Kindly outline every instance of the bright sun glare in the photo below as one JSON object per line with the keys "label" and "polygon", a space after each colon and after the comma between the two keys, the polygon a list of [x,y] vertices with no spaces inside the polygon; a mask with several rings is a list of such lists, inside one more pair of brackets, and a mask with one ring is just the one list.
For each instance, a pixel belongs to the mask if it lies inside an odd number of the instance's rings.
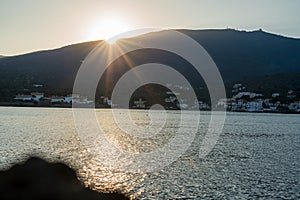
{"label": "bright sun glare", "polygon": [[123,32],[124,32],[128,31],[130,27],[129,26],[126,22],[116,18],[113,18],[109,19],[104,19],[100,21],[98,21],[93,24],[92,25],[91,30],[89,34],[87,39],[90,40],[99,40],[103,39],[110,43],[116,42],[115,41],[120,38],[115,38],[111,40],[109,39],[111,38]]}

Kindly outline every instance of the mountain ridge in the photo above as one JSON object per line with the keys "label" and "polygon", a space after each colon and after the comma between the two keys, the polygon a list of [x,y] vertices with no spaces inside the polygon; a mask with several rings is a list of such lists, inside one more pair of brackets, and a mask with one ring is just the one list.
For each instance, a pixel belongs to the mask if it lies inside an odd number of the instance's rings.
{"label": "mountain ridge", "polygon": [[[201,31],[201,32],[208,31],[230,31],[244,33],[253,33],[260,32],[271,35],[272,36],[276,36],[282,38],[294,40],[299,40],[300,42],[300,38],[289,36],[279,34],[268,32],[265,31],[261,29],[253,30],[239,30],[230,28],[210,29],[188,29],[182,28],[184,29],[169,29],[147,33],[142,34],[137,36],[131,37],[127,37],[123,39],[128,39],[137,37],[153,33],[158,32],[164,31],[173,30],[181,32],[186,32],[186,31],[190,32],[194,32]],[[13,55],[8,56],[0,55],[0,58],[9,57],[21,56],[41,52],[51,51],[56,50],[67,47],[75,45],[78,45],[88,43],[101,42],[106,40],[100,39],[99,40],[85,41],[80,42],[61,45],[60,46],[47,49],[47,48],[39,50],[34,51],[34,50],[29,52]]]}
{"label": "mountain ridge", "polygon": [[[295,74],[300,73],[300,39],[296,38],[292,38],[265,32],[261,30],[251,31],[240,31],[232,29],[213,29],[199,30],[177,29],[179,31],[189,36],[202,45],[211,56],[217,65],[229,92],[230,85],[236,82],[241,82],[244,80],[249,83],[254,83],[250,80],[258,79],[263,80],[263,76],[275,77],[279,74]],[[5,57],[0,60],[0,101],[11,99],[17,93],[21,93],[27,90],[33,90],[32,85],[35,83],[42,83],[44,86],[43,91],[49,94],[63,94],[71,92],[74,80],[78,69],[82,62],[91,50],[93,50],[103,40],[97,40],[64,46],[57,49],[45,50],[14,56]],[[148,61],[158,61],[163,60],[166,64],[175,65],[175,68],[181,67],[184,73],[191,78],[196,83],[199,79],[191,76],[190,67],[187,63],[165,52],[146,51],[148,52],[134,52],[129,56],[138,64]],[[285,86],[284,82],[291,76],[287,75],[283,81],[281,90],[294,89],[298,90],[300,84],[296,80],[294,87],[290,89],[290,83]],[[121,59],[115,64],[114,68],[128,68]],[[144,37],[152,37],[153,34],[160,34],[160,32],[152,32],[141,35]],[[132,38],[126,38],[126,40],[135,40],[142,36],[137,36]],[[114,77],[120,77],[117,73]],[[252,86],[249,88],[259,89]]]}

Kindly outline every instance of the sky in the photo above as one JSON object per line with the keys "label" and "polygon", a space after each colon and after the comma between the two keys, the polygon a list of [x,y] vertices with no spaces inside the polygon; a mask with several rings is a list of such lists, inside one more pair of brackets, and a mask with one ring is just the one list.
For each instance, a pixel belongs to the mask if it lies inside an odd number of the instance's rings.
{"label": "sky", "polygon": [[300,0],[182,0],[50,0],[0,0],[0,55],[17,55],[39,50],[50,49],[57,48],[69,44],[93,40],[106,39],[119,33],[136,29],[145,28],[173,28],[204,29],[211,28],[222,29],[227,27],[242,30],[256,30],[261,28],[265,31],[287,36],[292,37],[300,38],[300,16],[299,12],[300,4]]}

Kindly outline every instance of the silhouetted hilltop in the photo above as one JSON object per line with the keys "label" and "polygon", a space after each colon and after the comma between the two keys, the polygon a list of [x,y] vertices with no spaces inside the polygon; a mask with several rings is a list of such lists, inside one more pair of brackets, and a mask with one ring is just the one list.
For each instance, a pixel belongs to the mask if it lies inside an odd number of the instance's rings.
{"label": "silhouetted hilltop", "polygon": [[6,171],[0,171],[0,200],[16,200],[25,199],[38,200],[47,199],[64,200],[68,199],[77,200],[81,200],[85,199],[92,200],[103,200],[118,199],[123,200],[130,199],[123,195],[114,193],[109,194],[99,193],[84,187],[76,177],[76,175],[74,171],[62,163],[50,163],[38,158],[31,158],[23,164],[14,166],[10,169]]}
{"label": "silhouetted hilltop", "polygon": [[17,93],[21,93],[25,91],[33,89],[33,84],[40,83],[44,85],[45,92],[51,94],[56,94],[65,93],[66,91],[70,92],[78,69],[82,61],[87,55],[100,41],[95,41],[89,42],[66,46],[58,49],[41,51],[22,55],[2,58],[0,62],[0,95],[4,100],[8,100]]}
{"label": "silhouetted hilltop", "polygon": [[239,31],[231,29],[224,30],[182,30],[180,31],[188,35],[200,43],[210,54],[219,68],[222,75],[225,80],[237,80],[246,77],[251,77],[269,75],[279,73],[296,72],[300,72],[300,39],[289,38],[265,32],[261,30],[248,32],[244,31]]}
{"label": "silhouetted hilltop", "polygon": [[[208,52],[214,60],[218,67],[229,93],[233,83],[239,82],[253,84],[246,86],[259,90],[266,90],[263,87],[258,85],[254,80],[259,80],[264,83],[264,77],[268,77],[268,88],[272,88],[275,83],[281,90],[286,91],[290,89],[299,90],[300,86],[300,80],[294,80],[292,86],[290,79],[294,79],[295,75],[300,74],[300,39],[289,38],[265,32],[261,30],[248,32],[229,29],[222,30],[177,30],[188,35],[200,43]],[[66,46],[58,49],[38,52],[17,56],[7,57],[0,60],[0,97],[2,101],[11,99],[15,94],[33,90],[32,85],[36,83],[40,83],[44,85],[43,90],[48,95],[55,94],[59,95],[71,93],[73,84],[78,69],[81,63],[88,54],[100,41],[94,41]],[[132,67],[131,65],[137,65],[149,62],[157,62],[168,65],[177,69],[189,79],[198,88],[204,87],[200,76],[195,75],[194,71],[188,62],[171,53],[158,50],[149,50],[131,52],[128,56],[132,62],[130,64],[121,58],[112,64],[113,72],[109,73],[111,83],[106,81],[106,90],[110,91],[116,81],[121,75]],[[153,32],[142,36],[150,38],[154,35],[161,34],[161,32]],[[133,37],[125,40],[139,40],[141,37]],[[281,79],[280,86],[276,83],[278,77],[282,77]],[[108,75],[106,74],[101,81],[106,80]]]}

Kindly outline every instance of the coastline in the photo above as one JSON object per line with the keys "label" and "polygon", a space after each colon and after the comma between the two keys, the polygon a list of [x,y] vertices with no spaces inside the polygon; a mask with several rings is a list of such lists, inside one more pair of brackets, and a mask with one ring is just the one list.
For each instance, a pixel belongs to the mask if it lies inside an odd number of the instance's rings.
{"label": "coastline", "polygon": [[[53,105],[46,104],[48,105],[42,104],[29,103],[13,102],[0,102],[0,107],[23,107],[42,108],[72,108],[72,104],[51,104]],[[281,114],[300,114],[299,112],[295,112],[289,111],[291,112],[270,111],[246,111],[240,110],[234,111],[228,110],[225,112],[234,113],[262,113]],[[97,109],[111,109],[111,107],[100,104],[96,104],[95,107]],[[83,105],[80,107],[76,107],[79,108],[90,108],[88,107]],[[131,108],[129,109],[136,110],[137,110],[137,108]],[[199,110],[202,111],[212,111],[211,110],[204,110]],[[145,110],[148,108],[142,109],[138,108],[141,110]],[[173,109],[166,109],[169,110],[175,110]],[[222,111],[224,110],[219,110]]]}

